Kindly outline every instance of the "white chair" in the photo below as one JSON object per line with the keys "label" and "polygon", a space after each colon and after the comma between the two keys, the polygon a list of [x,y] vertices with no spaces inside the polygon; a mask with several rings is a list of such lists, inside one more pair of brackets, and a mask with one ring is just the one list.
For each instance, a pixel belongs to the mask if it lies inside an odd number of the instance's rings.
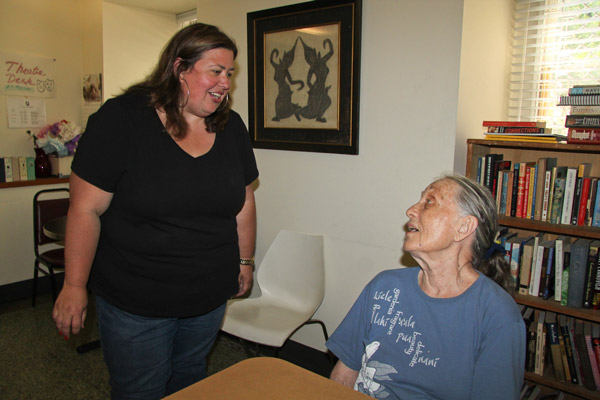
{"label": "white chair", "polygon": [[[282,229],[273,241],[259,267],[256,280],[262,292],[261,297],[229,300],[222,330],[241,339],[259,344],[275,347],[277,352],[292,334],[305,324],[317,323],[321,325],[326,341],[329,337],[323,321],[311,319],[324,298],[324,277],[323,236],[303,234]],[[251,354],[246,346],[246,351]]]}

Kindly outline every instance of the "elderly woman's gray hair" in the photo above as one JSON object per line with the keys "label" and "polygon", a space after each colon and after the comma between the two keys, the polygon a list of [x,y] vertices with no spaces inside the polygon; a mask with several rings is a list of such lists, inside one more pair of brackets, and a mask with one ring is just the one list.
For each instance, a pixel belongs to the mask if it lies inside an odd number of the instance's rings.
{"label": "elderly woman's gray hair", "polygon": [[496,203],[489,189],[466,177],[458,174],[446,174],[435,181],[449,180],[457,184],[458,189],[456,193],[456,202],[462,214],[477,217],[478,225],[472,247],[472,266],[495,281],[507,291],[511,291],[513,287],[510,271],[510,264],[505,260],[503,252],[493,252],[486,258],[489,249],[493,248],[498,230],[498,223]]}

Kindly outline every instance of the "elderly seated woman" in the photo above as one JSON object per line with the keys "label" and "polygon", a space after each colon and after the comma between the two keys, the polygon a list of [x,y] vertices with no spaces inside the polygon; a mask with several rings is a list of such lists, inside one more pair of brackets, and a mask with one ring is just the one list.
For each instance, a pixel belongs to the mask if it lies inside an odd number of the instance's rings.
{"label": "elderly seated woman", "polygon": [[345,318],[326,345],[339,359],[331,374],[332,379],[378,399],[502,399],[518,399],[524,372],[526,331],[519,309],[509,293],[510,269],[503,256],[503,248],[494,242],[498,226],[495,203],[487,189],[471,180],[460,175],[447,175],[431,183],[421,195],[420,200],[406,211],[409,218],[403,249],[412,255],[420,267],[389,270],[380,273],[367,285]]}

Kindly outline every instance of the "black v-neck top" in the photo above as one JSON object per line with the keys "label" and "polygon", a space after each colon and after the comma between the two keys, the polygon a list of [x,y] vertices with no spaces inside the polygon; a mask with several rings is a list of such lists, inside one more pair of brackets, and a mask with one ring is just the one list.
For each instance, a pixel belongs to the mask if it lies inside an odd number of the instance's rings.
{"label": "black v-neck top", "polygon": [[213,146],[205,155],[191,157],[168,135],[155,110],[148,106],[148,96],[140,94],[126,94],[107,101],[89,120],[76,152],[72,169],[81,179],[114,195],[108,210],[101,216],[101,233],[90,279],[90,288],[109,303],[127,312],[153,317],[185,317],[203,314],[221,305],[238,291],[239,257],[236,216],[244,204],[246,187],[259,176],[247,129],[238,114],[231,111],[228,123],[222,132],[217,132]]}

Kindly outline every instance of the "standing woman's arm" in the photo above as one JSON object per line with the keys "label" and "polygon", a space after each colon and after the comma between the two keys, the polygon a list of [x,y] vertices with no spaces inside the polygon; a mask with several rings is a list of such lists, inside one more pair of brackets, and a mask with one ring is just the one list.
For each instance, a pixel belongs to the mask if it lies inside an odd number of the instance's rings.
{"label": "standing woman's arm", "polygon": [[71,333],[77,334],[84,325],[87,308],[87,284],[96,251],[100,233],[100,217],[110,205],[113,194],[102,190],[82,179],[72,172],[70,179],[70,204],[67,217],[65,244],[65,278],[63,287],[56,301],[52,314],[59,332],[68,338]]}
{"label": "standing woman's arm", "polygon": [[[240,258],[252,258],[254,253],[256,234],[256,212],[254,192],[251,183],[245,188],[245,202],[243,207],[236,217],[237,223],[237,229],[239,241]],[[239,290],[236,296],[241,296],[248,293],[252,287],[253,277],[253,270],[252,266],[246,265],[240,265],[240,272],[238,280],[239,284]]]}

